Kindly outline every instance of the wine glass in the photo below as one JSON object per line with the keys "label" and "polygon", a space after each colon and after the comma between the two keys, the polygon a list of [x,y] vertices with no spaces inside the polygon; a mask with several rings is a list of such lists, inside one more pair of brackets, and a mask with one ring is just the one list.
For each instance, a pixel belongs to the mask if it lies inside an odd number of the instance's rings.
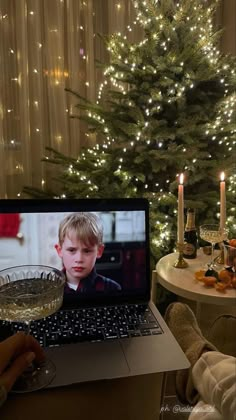
{"label": "wine glass", "polygon": [[[0,271],[0,319],[5,321],[16,322],[23,322],[26,326],[26,331],[29,335],[30,327],[30,322],[36,320],[49,316],[58,310],[62,304],[63,300],[65,277],[63,273],[55,268],[41,265],[23,265],[21,266],[11,267]],[[51,360],[47,359],[39,365],[35,366],[34,364],[22,374],[13,387],[13,391],[21,393],[37,390],[45,387],[51,382],[56,373],[56,369]]]}
{"label": "wine glass", "polygon": [[219,225],[215,224],[205,224],[200,226],[200,237],[204,240],[211,243],[211,249],[212,247],[211,256],[211,260],[209,265],[209,269],[214,267],[214,251],[216,243],[220,243],[221,242],[227,238],[227,231],[225,228],[221,228]]}

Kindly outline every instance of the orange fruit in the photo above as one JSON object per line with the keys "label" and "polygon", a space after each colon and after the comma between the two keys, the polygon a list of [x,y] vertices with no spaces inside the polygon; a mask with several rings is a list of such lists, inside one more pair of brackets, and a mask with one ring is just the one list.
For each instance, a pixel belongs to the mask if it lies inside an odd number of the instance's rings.
{"label": "orange fruit", "polygon": [[204,276],[202,281],[204,282],[205,286],[214,286],[216,282],[216,278],[212,276]]}
{"label": "orange fruit", "polygon": [[195,275],[195,279],[199,281],[203,281],[203,279],[205,275],[205,271],[204,270],[200,270],[196,272],[195,271],[194,277]]}
{"label": "orange fruit", "polygon": [[217,291],[225,293],[225,290],[227,286],[227,285],[228,284],[219,282],[215,284],[215,288]]}
{"label": "orange fruit", "polygon": [[234,247],[236,247],[236,239],[233,239],[229,240],[229,246]]}
{"label": "orange fruit", "polygon": [[232,279],[232,282],[231,283],[234,289],[235,288],[236,290],[236,277],[235,275]]}
{"label": "orange fruit", "polygon": [[219,280],[223,282],[223,283],[227,283],[232,281],[231,280],[233,276],[233,272],[231,272],[228,270],[221,270],[219,273]]}

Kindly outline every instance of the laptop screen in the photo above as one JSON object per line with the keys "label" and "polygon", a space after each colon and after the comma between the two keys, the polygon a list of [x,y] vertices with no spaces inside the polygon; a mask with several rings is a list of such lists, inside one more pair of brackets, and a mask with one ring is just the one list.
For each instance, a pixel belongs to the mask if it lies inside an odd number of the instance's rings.
{"label": "laptop screen", "polygon": [[0,200],[0,269],[26,264],[51,266],[63,271],[66,277],[63,306],[76,306],[93,302],[108,302],[138,300],[148,300],[150,291],[149,252],[148,201],[143,199],[104,199],[58,200]]}

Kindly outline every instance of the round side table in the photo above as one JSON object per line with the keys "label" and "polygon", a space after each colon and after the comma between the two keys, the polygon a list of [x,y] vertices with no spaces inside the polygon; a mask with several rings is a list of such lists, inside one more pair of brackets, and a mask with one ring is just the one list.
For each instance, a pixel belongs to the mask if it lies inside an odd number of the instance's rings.
{"label": "round side table", "polygon": [[196,280],[194,276],[195,272],[203,268],[209,261],[209,257],[200,251],[198,257],[195,259],[190,259],[186,260],[188,263],[188,267],[184,269],[175,268],[173,263],[177,260],[178,254],[176,253],[172,253],[165,256],[159,260],[156,266],[156,275],[153,275],[152,280],[152,297],[154,297],[156,292],[156,282],[159,282],[163,287],[177,295],[196,302],[196,313],[198,320],[200,317],[201,303],[229,306],[236,308],[236,289],[226,289],[226,293],[219,292],[213,287],[207,287],[201,282]]}

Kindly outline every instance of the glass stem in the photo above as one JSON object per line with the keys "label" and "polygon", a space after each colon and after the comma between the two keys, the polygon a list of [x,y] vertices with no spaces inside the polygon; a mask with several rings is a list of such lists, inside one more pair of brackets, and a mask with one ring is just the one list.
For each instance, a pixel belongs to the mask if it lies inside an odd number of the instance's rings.
{"label": "glass stem", "polygon": [[215,243],[212,243],[212,248],[211,257],[212,255],[211,262],[211,268],[213,268],[214,262],[214,251]]}
{"label": "glass stem", "polygon": [[25,323],[26,327],[25,331],[26,335],[30,335],[30,329],[31,325],[30,321],[26,321]]}

